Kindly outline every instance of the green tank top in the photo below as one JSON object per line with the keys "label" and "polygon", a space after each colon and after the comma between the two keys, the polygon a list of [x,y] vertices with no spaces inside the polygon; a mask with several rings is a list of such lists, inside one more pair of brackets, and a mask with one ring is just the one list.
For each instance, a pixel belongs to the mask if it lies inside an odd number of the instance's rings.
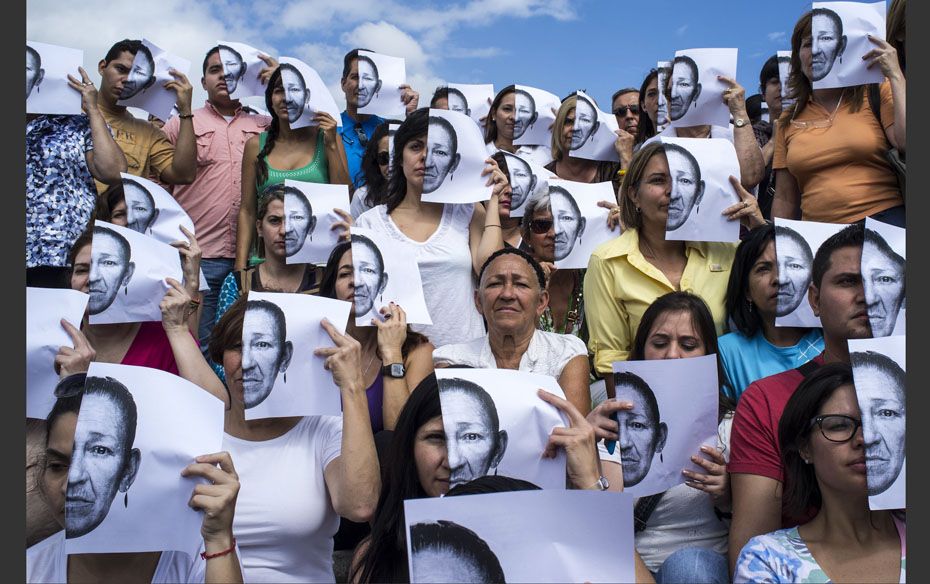
{"label": "green tank top", "polygon": [[[314,157],[308,165],[294,170],[279,170],[268,165],[268,177],[265,182],[257,186],[257,193],[259,194],[270,185],[282,183],[287,179],[306,182],[329,183],[328,167],[325,156],[322,131],[318,131]],[[262,132],[259,137],[259,151],[263,151],[267,138],[268,132]],[[265,162],[267,163],[267,156]]]}

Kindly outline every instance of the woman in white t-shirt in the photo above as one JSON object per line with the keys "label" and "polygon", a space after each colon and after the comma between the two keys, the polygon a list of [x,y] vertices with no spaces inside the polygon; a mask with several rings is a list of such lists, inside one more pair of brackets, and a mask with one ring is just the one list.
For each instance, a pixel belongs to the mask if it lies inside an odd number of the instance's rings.
{"label": "woman in white t-shirt", "polygon": [[326,320],[322,325],[334,342],[334,347],[316,349],[315,354],[326,358],[323,366],[331,372],[341,394],[343,415],[275,418],[245,420],[242,360],[242,331],[247,299],[242,297],[232,305],[215,326],[209,347],[210,358],[223,365],[230,395],[231,407],[226,413],[224,446],[235,458],[242,486],[238,499],[234,529],[241,554],[244,579],[249,582],[335,582],[332,565],[333,537],[339,526],[339,516],[358,522],[369,521],[376,507],[380,485],[379,467],[369,417],[366,389],[361,373],[359,343],[350,336],[341,334]]}
{"label": "woman in white t-shirt", "polygon": [[485,208],[480,204],[446,204],[425,202],[421,200],[427,152],[428,109],[420,108],[407,117],[395,133],[393,164],[385,203],[362,214],[357,220],[356,225],[383,233],[402,244],[417,260],[423,286],[424,297],[433,325],[412,325],[413,330],[427,336],[434,346],[466,341],[484,334],[483,323],[473,304],[472,294],[474,277],[485,260],[495,251],[503,247],[503,241],[498,206],[498,194],[509,182],[491,158],[482,175],[491,175],[487,184],[494,184],[494,190]]}

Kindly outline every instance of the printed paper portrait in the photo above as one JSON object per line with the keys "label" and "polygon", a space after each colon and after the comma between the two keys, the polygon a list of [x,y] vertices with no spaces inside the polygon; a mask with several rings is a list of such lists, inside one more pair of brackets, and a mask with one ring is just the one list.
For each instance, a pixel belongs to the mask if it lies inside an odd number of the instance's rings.
{"label": "printed paper portrait", "polygon": [[576,91],[576,99],[575,114],[571,141],[568,154],[571,157],[599,161],[619,162],[619,156],[614,146],[617,139],[616,132],[619,128],[616,118],[612,113],[605,113],[599,109],[594,99],[581,91]]}
{"label": "printed paper portrait", "polygon": [[325,264],[342,231],[331,229],[332,225],[343,220],[333,209],[339,209],[348,212],[350,204],[347,185],[310,183],[285,179],[284,192],[285,234],[284,238],[286,259],[287,264],[302,263]]}
{"label": "printed paper portrait", "polygon": [[507,165],[511,189],[510,212],[510,218],[522,217],[527,204],[532,198],[548,192],[548,180],[557,176],[553,173],[522,156],[501,150]]}
{"label": "printed paper portrait", "polygon": [[544,90],[528,86],[516,85],[514,95],[515,110],[514,115],[513,142],[514,146],[525,145],[540,145],[548,147],[551,145],[551,131],[550,127],[554,122],[556,117],[553,109],[557,112],[561,104],[560,98],[554,94]]}
{"label": "printed paper portrait", "polygon": [[777,51],[776,56],[777,60],[779,80],[781,85],[781,100],[783,111],[794,104],[795,100],[789,97],[790,90],[789,87],[789,79],[791,71],[790,59],[791,57],[791,51]]}
{"label": "printed paper portrait", "polygon": [[165,83],[177,80],[168,70],[173,68],[190,77],[191,62],[183,58],[170,53],[144,38],[142,44],[134,57],[130,71],[125,81],[117,105],[138,108],[162,120],[168,120],[177,100],[176,91],[164,87]]}
{"label": "printed paper portrait", "polygon": [[205,390],[178,376],[151,368],[93,362],[88,370],[75,431],[73,452],[68,472],[65,508],[66,549],[68,553],[135,552],[175,550],[191,554],[200,547],[202,514],[187,506],[194,488],[200,479],[182,477],[180,472],[198,456],[222,451],[225,404]]}
{"label": "printed paper portrait", "polygon": [[358,114],[371,114],[383,117],[405,117],[405,106],[401,98],[400,86],[407,83],[406,78],[405,59],[401,57],[395,57],[363,50],[358,50],[358,79],[357,100]]}
{"label": "printed paper portrait", "polygon": [[676,52],[669,75],[668,88],[668,105],[670,124],[675,127],[689,127],[707,124],[726,127],[729,123],[730,113],[727,105],[723,100],[723,93],[729,85],[717,79],[718,75],[736,79],[737,49],[690,49]]}
{"label": "printed paper portrait", "polygon": [[668,102],[666,98],[664,88],[666,87],[672,67],[672,61],[658,61],[657,66],[657,82],[658,96],[657,103],[656,128],[657,134],[667,127],[670,121],[668,115]]}
{"label": "printed paper portrait", "polygon": [[[448,102],[449,110],[458,112],[467,115],[480,126],[483,133],[493,99],[495,95],[493,84],[467,84],[449,83],[448,87],[449,91]],[[480,120],[485,117],[484,123]]]}
{"label": "printed paper portrait", "polygon": [[229,95],[231,99],[240,99],[255,96],[264,96],[266,88],[261,82],[259,77],[261,70],[268,66],[258,55],[268,56],[270,54],[243,43],[227,41],[218,41],[219,55],[224,72],[224,78]]}
{"label": "printed paper portrait", "polygon": [[527,480],[546,489],[565,489],[565,459],[563,451],[554,460],[541,457],[554,427],[567,427],[567,423],[559,410],[538,397],[537,390],[543,389],[561,397],[565,397],[556,380],[549,376],[505,369],[468,369],[448,368],[436,370],[439,387],[450,472],[450,487],[487,475],[499,474]]}
{"label": "printed paper portrait", "polygon": [[906,297],[905,292],[906,270],[906,229],[887,224],[870,218],[866,218],[861,267],[868,314],[873,338],[905,334],[905,319]]}
{"label": "printed paper portrait", "polygon": [[811,23],[811,78],[814,90],[881,83],[884,78],[879,65],[867,70],[867,62],[861,57],[879,46],[868,40],[868,35],[884,40],[886,29],[886,1],[872,3],[852,2],[814,2]]}
{"label": "printed paper portrait", "polygon": [[611,182],[583,183],[553,178],[548,181],[549,208],[552,215],[554,235],[554,255],[556,267],[560,269],[583,269],[587,267],[591,254],[596,247],[605,242],[619,236],[620,231],[611,231],[606,224],[609,210],[598,206],[598,201],[614,201],[615,197]]}
{"label": "printed paper portrait", "polygon": [[486,185],[489,176],[481,176],[488,155],[480,128],[466,115],[448,110],[430,109],[427,138],[427,154],[423,178],[422,200],[426,202],[449,203],[470,203],[487,201],[491,197],[492,187]]}
{"label": "printed paper portrait", "polygon": [[337,126],[342,126],[340,109],[337,105],[329,90],[315,69],[295,58],[289,57],[281,57],[280,61],[281,81],[285,96],[289,126],[293,129],[319,125],[313,119],[317,112],[327,112],[336,122]]}
{"label": "printed paper portrait", "polygon": [[78,115],[82,113],[81,94],[69,85],[68,74],[79,82],[83,81],[78,68],[83,66],[83,50],[32,41],[26,41],[26,114],[49,114]]}

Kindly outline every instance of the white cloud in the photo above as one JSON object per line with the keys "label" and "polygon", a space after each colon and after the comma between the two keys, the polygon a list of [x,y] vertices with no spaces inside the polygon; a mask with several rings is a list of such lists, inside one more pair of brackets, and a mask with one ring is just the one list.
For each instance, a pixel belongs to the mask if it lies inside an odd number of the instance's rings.
{"label": "white cloud", "polygon": [[766,35],[770,41],[778,41],[786,38],[786,33],[783,31],[779,31],[777,32],[771,32]]}

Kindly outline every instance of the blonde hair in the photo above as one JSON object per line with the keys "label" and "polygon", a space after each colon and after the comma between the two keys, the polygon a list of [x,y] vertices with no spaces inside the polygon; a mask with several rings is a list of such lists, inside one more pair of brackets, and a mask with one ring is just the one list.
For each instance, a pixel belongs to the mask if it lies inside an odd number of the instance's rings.
{"label": "blonde hair", "polygon": [[561,136],[565,121],[570,112],[574,111],[577,99],[576,95],[572,95],[563,101],[557,114],[552,128],[551,139],[551,157],[556,161],[561,160],[564,153],[562,149]]}

